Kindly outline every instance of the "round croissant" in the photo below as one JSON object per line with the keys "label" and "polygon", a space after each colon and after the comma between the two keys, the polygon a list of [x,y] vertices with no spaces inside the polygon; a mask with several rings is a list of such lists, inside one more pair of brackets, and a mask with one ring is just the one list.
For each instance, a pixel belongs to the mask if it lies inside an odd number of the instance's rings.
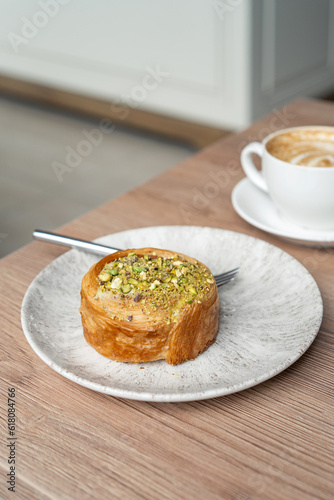
{"label": "round croissant", "polygon": [[[209,269],[201,263],[187,256],[166,250],[149,248],[119,251],[107,256],[91,267],[82,280],[80,313],[82,318],[83,330],[86,341],[99,353],[116,361],[129,362],[144,362],[164,359],[169,363],[175,365],[195,358],[210,346],[215,340],[218,329],[219,307],[219,299],[216,284]],[[130,255],[152,259],[174,259],[176,265],[185,263],[185,268],[188,263],[198,265],[204,273],[205,285],[202,292],[192,300],[185,300],[180,291],[178,301],[171,311],[165,304],[158,306],[145,299],[140,300],[140,295],[132,293],[112,293],[114,290],[105,291],[101,275],[106,265],[116,265],[114,261]],[[120,287],[125,291],[131,286],[127,284],[128,288]],[[175,267],[171,263],[168,270]],[[181,275],[176,268],[175,274]],[[159,293],[159,286],[154,293]]]}

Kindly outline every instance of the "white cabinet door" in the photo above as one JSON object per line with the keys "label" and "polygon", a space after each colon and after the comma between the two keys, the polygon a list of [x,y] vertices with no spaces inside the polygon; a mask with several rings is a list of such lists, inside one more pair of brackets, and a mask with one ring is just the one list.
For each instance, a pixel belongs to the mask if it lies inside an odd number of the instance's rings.
{"label": "white cabinet door", "polygon": [[334,86],[333,55],[333,12],[334,0],[140,0],[40,0],[36,2],[0,0],[0,73],[82,94],[116,102],[123,101],[133,107],[218,127],[232,129],[244,127],[261,115],[300,95],[319,95]]}
{"label": "white cabinet door", "polygon": [[[236,6],[224,12],[219,3],[205,0],[100,0],[96,2],[89,0],[41,0],[37,3],[18,0],[11,2],[0,0],[1,17],[0,22],[0,70],[4,73],[93,96],[109,99],[121,99],[133,106],[194,121],[232,128],[240,126],[249,120],[247,103],[248,67],[245,50],[249,26],[249,3],[236,2]],[[153,72],[157,78],[148,76]]]}

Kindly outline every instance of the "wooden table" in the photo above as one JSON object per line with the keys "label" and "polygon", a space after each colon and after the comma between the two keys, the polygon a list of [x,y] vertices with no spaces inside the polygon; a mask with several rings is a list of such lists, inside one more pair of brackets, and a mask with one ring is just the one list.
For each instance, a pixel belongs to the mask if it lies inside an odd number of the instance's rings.
{"label": "wooden table", "polygon": [[[322,101],[298,100],[282,110],[275,111],[242,133],[229,136],[160,176],[72,222],[60,230],[67,234],[88,239],[121,230],[151,225],[186,224],[219,227],[252,235],[276,245],[293,255],[312,273],[320,288],[324,302],[324,318],[320,332],[309,350],[291,367],[273,379],[245,391],[216,399],[186,403],[149,403],[115,398],[91,391],[62,377],[42,362],[29,346],[22,332],[20,321],[20,306],[27,287],[36,274],[65,250],[50,244],[34,242],[0,261],[1,285],[1,477],[0,496],[6,499],[206,499],[242,500],[255,499],[333,499],[334,402],[333,393],[334,351],[334,250],[305,248],[282,241],[247,224],[233,210],[230,199],[232,188],[243,176],[239,161],[240,150],[248,142],[259,139],[279,128],[308,124],[334,125],[334,105]],[[16,396],[16,493],[7,492],[8,457],[7,400],[8,388],[14,388]]]}

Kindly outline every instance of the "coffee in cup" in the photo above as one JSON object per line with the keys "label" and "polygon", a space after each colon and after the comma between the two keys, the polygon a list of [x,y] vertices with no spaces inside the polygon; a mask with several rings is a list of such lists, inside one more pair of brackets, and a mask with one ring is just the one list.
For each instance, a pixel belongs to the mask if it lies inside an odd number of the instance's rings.
{"label": "coffee in cup", "polygon": [[[243,169],[250,180],[259,188],[269,194],[283,219],[305,228],[315,230],[334,230],[334,127],[318,126],[307,126],[287,129],[275,132],[266,137],[262,142],[254,142],[247,145],[241,153],[241,161]],[[252,159],[253,154],[259,155],[262,160],[262,171],[257,170]]]}
{"label": "coffee in cup", "polygon": [[312,129],[308,128],[304,129],[296,129],[287,132],[275,135],[266,144],[266,148],[269,154],[283,161],[302,166],[319,167],[334,167],[334,132],[331,130],[326,130],[322,128],[316,129]]}

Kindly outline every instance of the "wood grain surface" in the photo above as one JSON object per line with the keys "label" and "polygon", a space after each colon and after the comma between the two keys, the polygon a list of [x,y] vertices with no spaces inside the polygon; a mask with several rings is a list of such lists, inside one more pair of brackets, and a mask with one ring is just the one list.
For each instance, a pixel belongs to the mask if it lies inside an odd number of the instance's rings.
{"label": "wood grain surface", "polygon": [[[262,138],[272,131],[289,126],[311,124],[334,125],[334,105],[320,101],[298,100],[281,110],[277,110],[248,129],[218,142],[160,176],[72,222],[59,230],[66,234],[89,239],[121,230],[151,225],[190,224],[225,228],[252,235],[278,246],[297,258],[312,273],[320,288],[324,302],[324,317],[320,332],[309,350],[291,367],[272,379],[246,391],[215,399],[188,403],[152,403],[118,399],[100,394],[77,385],[55,373],[37,357],[26,341],[20,325],[20,306],[27,287],[36,274],[65,250],[47,243],[35,242],[0,260],[1,314],[1,441],[0,496],[5,499],[176,499],[239,500],[262,499],[334,499],[333,471],[334,427],[333,391],[334,355],[334,249],[313,249],[284,242],[247,224],[233,210],[230,198],[232,188],[243,176],[239,161],[240,149],[250,141]],[[16,493],[8,492],[6,481],[9,468],[8,462],[7,395],[8,387],[16,388],[17,440],[17,470]]]}

